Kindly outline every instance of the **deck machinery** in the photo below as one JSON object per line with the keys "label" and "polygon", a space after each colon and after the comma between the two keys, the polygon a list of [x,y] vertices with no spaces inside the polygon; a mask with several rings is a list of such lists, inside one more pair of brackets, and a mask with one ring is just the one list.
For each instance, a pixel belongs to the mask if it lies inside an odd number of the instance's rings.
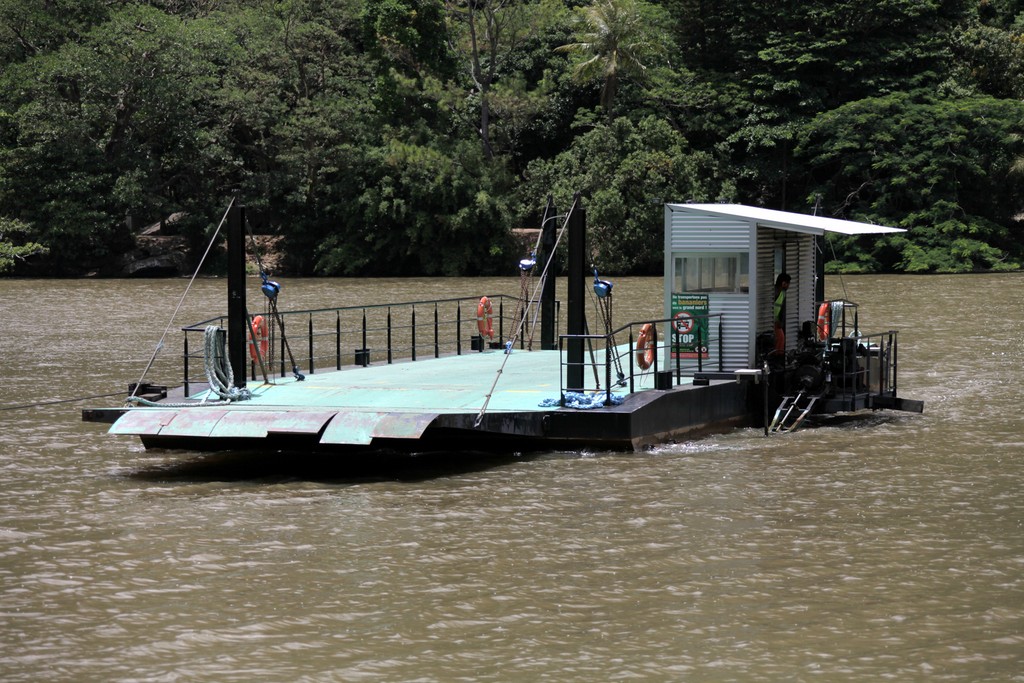
{"label": "deck machinery", "polygon": [[807,320],[802,326],[796,348],[781,356],[773,354],[769,332],[759,336],[759,356],[767,378],[766,387],[777,386],[766,395],[766,406],[779,403],[766,427],[767,432],[792,431],[799,427],[807,417],[816,414],[850,413],[868,409],[889,409],[913,412],[923,412],[923,402],[896,396],[896,388],[898,345],[896,331],[864,336],[859,332],[857,304],[843,300],[821,302],[819,316],[814,324]]}

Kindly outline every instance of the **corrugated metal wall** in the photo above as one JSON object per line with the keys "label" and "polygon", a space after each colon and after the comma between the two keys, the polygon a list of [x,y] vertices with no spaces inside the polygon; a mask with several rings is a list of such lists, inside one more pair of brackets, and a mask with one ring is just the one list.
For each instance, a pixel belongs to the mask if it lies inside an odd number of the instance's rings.
{"label": "corrugated metal wall", "polygon": [[772,331],[774,284],[777,274],[775,268],[775,250],[780,247],[785,250],[784,268],[792,277],[791,286],[787,293],[786,343],[789,350],[795,347],[798,331],[803,321],[813,319],[815,272],[815,252],[813,236],[757,226],[757,316],[756,333]]}
{"label": "corrugated metal wall", "polygon": [[798,287],[799,306],[796,312],[797,317],[793,331],[793,342],[797,340],[797,334],[803,322],[815,319],[816,313],[814,309],[815,293],[815,281],[816,275],[815,262],[816,252],[814,235],[799,235],[799,279],[796,283]]}
{"label": "corrugated metal wall", "polygon": [[759,333],[772,330],[774,281],[776,277],[774,259],[776,247],[783,244],[781,238],[783,234],[776,230],[762,227],[758,227],[756,232],[757,248],[757,279],[755,283],[757,294],[755,332]]}
{"label": "corrugated metal wall", "polygon": [[[750,367],[750,344],[751,334],[750,297],[744,294],[725,294],[711,293],[709,297],[709,309],[712,314],[722,314],[723,328],[723,365],[725,370],[732,370]],[[714,341],[709,349],[710,361],[710,369],[717,369],[718,361],[718,346]],[[712,318],[710,334],[717,339],[716,320]]]}
{"label": "corrugated metal wall", "polygon": [[670,204],[666,209],[669,219],[669,250],[673,252],[748,252],[751,238],[749,223],[743,220],[692,214],[672,210]]}
{"label": "corrugated metal wall", "polygon": [[[688,212],[670,204],[665,206],[665,276],[667,284],[672,282],[674,256],[683,253],[750,253],[751,294],[709,293],[710,312],[723,314],[725,331],[724,350],[724,365],[727,370],[750,367],[754,362],[756,337],[760,333],[773,330],[772,317],[774,283],[777,272],[775,257],[777,247],[785,252],[785,260],[780,264],[793,278],[787,294],[787,348],[794,349],[801,322],[814,319],[816,249],[814,235],[805,232],[798,226],[785,230],[760,226],[753,227],[752,222],[742,218],[710,216]],[[670,308],[670,292],[666,290],[664,307],[668,318]],[[717,365],[717,346],[712,344],[713,363]]]}
{"label": "corrugated metal wall", "polygon": [[[749,253],[752,237],[750,223],[744,220],[692,214],[672,209],[672,205],[666,205],[666,255],[665,272],[666,282],[672,283],[672,256],[681,253]],[[723,322],[723,366],[727,370],[749,367],[751,352],[751,294],[719,293],[711,292],[709,296],[709,309],[711,314],[721,314]],[[714,339],[709,349],[708,369],[718,369],[717,321],[712,319],[712,334]],[[670,314],[670,292],[666,292],[665,309],[667,318]]]}

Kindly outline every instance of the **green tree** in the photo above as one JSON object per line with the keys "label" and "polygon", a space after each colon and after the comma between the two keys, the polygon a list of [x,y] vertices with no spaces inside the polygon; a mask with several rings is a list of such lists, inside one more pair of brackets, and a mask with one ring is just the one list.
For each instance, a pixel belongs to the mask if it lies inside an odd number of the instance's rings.
{"label": "green tree", "polygon": [[[372,160],[376,149],[393,128],[405,131],[420,125],[422,115],[434,105],[390,58],[381,67],[392,72],[383,78],[374,61],[360,52],[358,41],[366,37],[368,16],[344,1],[298,0],[275,6],[275,13],[256,12],[233,27],[248,54],[236,70],[239,77],[227,106],[238,113],[229,135],[234,155],[243,165],[243,190],[251,204],[264,209],[285,238],[291,266],[300,272],[343,272],[329,259],[321,258],[331,244],[358,224],[362,232],[345,246],[353,248],[345,258],[363,259],[364,234],[376,234],[376,225],[364,226],[355,220],[357,202],[364,187],[374,181]],[[399,92],[411,97],[400,101]]]}
{"label": "green tree", "polygon": [[452,43],[452,49],[460,56],[469,85],[470,97],[477,115],[473,124],[486,158],[493,159],[496,154],[492,138],[494,92],[501,78],[511,76],[509,65],[523,42],[530,34],[541,30],[559,14],[550,0],[446,0],[451,27],[448,34]]}
{"label": "green tree", "polygon": [[16,220],[0,217],[0,274],[12,271],[18,262],[23,262],[34,256],[47,254],[48,250],[45,246],[34,242],[25,242],[23,236],[29,233],[29,226]]}
{"label": "green tree", "polygon": [[1024,17],[1020,0],[804,0],[708,2],[704,0],[592,0],[585,4],[540,0],[0,0],[0,216],[4,221],[3,254],[27,255],[49,273],[117,272],[117,257],[134,245],[125,215],[144,225],[174,212],[187,212],[183,227],[196,244],[233,191],[285,236],[293,267],[304,273],[358,274],[491,272],[508,254],[507,232],[553,191],[564,202],[582,191],[604,270],[652,272],[659,268],[661,217],[656,200],[723,199],[788,208],[820,193],[833,213],[902,225],[911,231],[868,247],[851,242],[842,257],[856,268],[931,271],[1014,267],[1021,259],[1021,101],[1024,97]]}
{"label": "green tree", "polygon": [[952,68],[951,82],[945,88],[954,92],[981,93],[1004,99],[1024,99],[1024,27],[1003,28],[972,22],[958,27],[951,37],[951,45],[956,58]]}
{"label": "green tree", "polygon": [[1015,163],[1024,151],[1020,130],[1024,129],[1024,103],[983,97],[944,101],[929,94],[899,94],[853,102],[818,117],[806,129],[806,140],[797,151],[812,171],[811,184],[822,195],[827,214],[871,221],[908,229],[910,233],[871,243],[863,253],[848,241],[843,256],[867,270],[901,270],[911,272],[952,272],[1018,268],[1022,253],[1020,232],[1011,232],[1006,226],[1014,225],[1024,200]]}
{"label": "green tree", "polygon": [[754,0],[715,3],[681,0],[695,19],[692,30],[682,31],[682,52],[692,59],[693,68],[709,85],[695,90],[727,94],[716,103],[716,117],[697,119],[712,126],[698,133],[711,136],[706,144],[726,143],[745,201],[785,208],[791,197],[803,198],[799,169],[793,167],[793,153],[802,125],[818,115],[852,101],[887,93],[934,88],[947,77],[950,62],[949,33],[965,15],[967,3],[963,0],[785,0],[770,3]]}
{"label": "green tree", "polygon": [[365,40],[374,56],[383,64],[400,70],[409,75],[423,77],[428,75],[449,76],[452,72],[452,57],[448,49],[445,4],[437,0],[365,0],[360,16]]}
{"label": "green tree", "polygon": [[710,155],[691,149],[684,137],[662,120],[648,117],[635,124],[627,118],[620,117],[610,122],[598,122],[576,138],[570,148],[550,161],[538,160],[529,165],[526,183],[521,187],[519,206],[523,216],[536,211],[538,199],[551,192],[561,208],[568,206],[574,193],[581,192],[587,211],[588,233],[596,264],[602,272],[652,274],[661,271],[663,255],[663,202],[672,199],[714,201],[733,192],[730,183],[718,176],[716,165]]}
{"label": "green tree", "polygon": [[21,62],[31,58],[53,52],[66,42],[76,42],[93,27],[104,22],[109,16],[111,3],[101,0],[0,0],[0,65]]}
{"label": "green tree", "polygon": [[509,254],[508,235],[510,213],[507,206],[509,179],[499,165],[485,158],[475,140],[453,141],[446,144],[413,144],[393,138],[365,157],[366,173],[360,195],[338,215],[335,227],[318,248],[317,272],[335,275],[470,275],[496,273]]}
{"label": "green tree", "polygon": [[668,22],[665,14],[656,6],[640,0],[596,0],[593,4],[579,8],[573,42],[560,46],[557,50],[571,54],[575,61],[573,73],[576,79],[583,82],[598,81],[602,82],[600,104],[611,118],[620,81],[631,79],[642,81],[646,79],[649,64],[665,56],[669,50],[662,37]]}
{"label": "green tree", "polygon": [[85,34],[79,42],[67,42],[58,49],[8,69],[4,74],[4,95],[0,97],[5,145],[0,152],[0,203],[5,214],[32,224],[34,238],[52,248],[46,262],[55,274],[73,274],[87,269],[116,270],[118,257],[132,247],[124,216],[160,218],[196,196],[195,183],[206,176],[207,89],[217,71],[209,56],[219,54],[224,35],[203,22],[186,23],[151,8],[128,6]]}

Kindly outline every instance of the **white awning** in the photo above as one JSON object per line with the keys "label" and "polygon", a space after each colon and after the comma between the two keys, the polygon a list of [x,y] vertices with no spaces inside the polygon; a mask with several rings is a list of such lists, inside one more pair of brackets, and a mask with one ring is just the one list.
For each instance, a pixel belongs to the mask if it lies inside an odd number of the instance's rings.
{"label": "white awning", "polygon": [[668,204],[669,210],[704,215],[730,217],[753,221],[762,226],[783,230],[817,235],[821,235],[827,232],[852,235],[906,232],[903,229],[824,217],[807,215],[736,204]]}

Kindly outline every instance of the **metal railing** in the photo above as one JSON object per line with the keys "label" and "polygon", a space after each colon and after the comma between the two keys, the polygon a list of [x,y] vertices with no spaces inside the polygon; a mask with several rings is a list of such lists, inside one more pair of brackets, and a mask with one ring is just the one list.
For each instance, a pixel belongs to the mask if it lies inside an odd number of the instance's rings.
{"label": "metal railing", "polygon": [[[338,370],[348,366],[365,366],[377,362],[392,363],[399,360],[415,360],[484,350],[490,342],[491,348],[501,348],[506,332],[511,333],[519,321],[512,318],[520,310],[519,297],[499,294],[486,296],[492,304],[494,340],[483,338],[478,332],[477,311],[480,296],[279,312],[287,338],[287,347],[276,321],[270,320],[269,355],[263,362],[272,378],[290,374],[289,347],[301,371],[310,374],[327,369]],[[205,383],[205,376],[190,376],[195,369],[203,369],[203,350],[202,337],[208,325],[227,326],[227,316],[218,316],[183,328],[183,369],[185,394],[189,395],[191,383]],[[253,381],[262,380],[258,363],[250,360],[247,375]],[[527,346],[525,333],[517,340],[521,349]],[[539,349],[539,339],[534,339],[534,346]]]}
{"label": "metal railing", "polygon": [[830,375],[831,394],[834,398],[856,402],[860,396],[895,396],[898,376],[898,332],[894,330],[879,333],[863,334],[859,332],[859,305],[853,302],[840,299],[815,303],[815,309],[819,311],[817,326],[819,335],[824,331],[824,370]]}
{"label": "metal railing", "polygon": [[[654,378],[654,388],[666,389],[712,367],[721,372],[724,368],[724,334],[722,313],[694,317],[695,323],[706,318],[707,325],[695,324],[694,328],[696,336],[693,357],[685,357],[680,340],[681,335],[674,327],[672,318],[631,322],[607,334],[559,335],[559,347],[561,359],[560,394],[563,404],[566,392],[595,393],[604,392],[609,403],[613,388],[628,386],[629,393],[635,393],[637,380],[651,374]],[[584,359],[582,363],[572,363],[566,358],[565,347],[574,340],[584,344]],[[636,348],[638,335],[633,333],[647,324],[652,324],[653,342],[641,349]],[[569,369],[581,367],[584,380],[582,387],[567,387]],[[667,343],[659,342],[658,327],[667,327],[670,331]],[[638,357],[650,356],[654,357],[649,367],[641,368]],[[628,329],[628,342],[624,348],[619,340]],[[717,347],[717,357],[713,359],[707,350]],[[702,339],[704,327],[708,329],[708,339]],[[662,367],[662,360],[667,354],[668,366]],[[653,354],[646,353],[648,348],[653,348]]]}
{"label": "metal railing", "polygon": [[886,332],[866,334],[854,337],[844,337],[830,340],[826,355],[825,370],[830,374],[833,397],[843,399],[854,399],[862,395],[891,396],[896,394],[898,371],[898,331],[892,330]]}

